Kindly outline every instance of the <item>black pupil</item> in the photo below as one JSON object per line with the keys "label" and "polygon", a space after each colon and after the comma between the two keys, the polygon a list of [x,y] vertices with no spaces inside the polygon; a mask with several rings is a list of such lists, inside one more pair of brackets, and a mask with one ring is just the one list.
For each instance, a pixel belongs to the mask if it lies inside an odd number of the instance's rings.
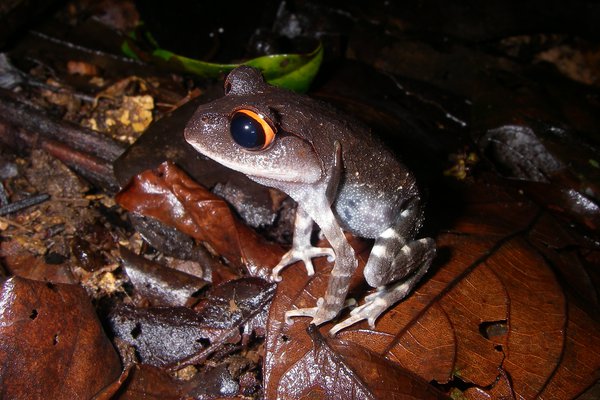
{"label": "black pupil", "polygon": [[260,123],[251,117],[243,113],[239,112],[234,114],[231,120],[230,129],[232,137],[236,143],[245,148],[251,149],[263,147],[266,139],[264,130]]}

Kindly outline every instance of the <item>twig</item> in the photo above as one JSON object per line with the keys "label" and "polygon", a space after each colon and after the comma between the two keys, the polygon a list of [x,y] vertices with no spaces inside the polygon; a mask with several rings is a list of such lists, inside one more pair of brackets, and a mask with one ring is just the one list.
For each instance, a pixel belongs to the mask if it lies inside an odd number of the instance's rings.
{"label": "twig", "polygon": [[0,206],[4,206],[8,204],[9,202],[7,193],[3,183],[1,181],[0,183]]}
{"label": "twig", "polygon": [[43,202],[50,198],[50,194],[42,194],[36,195],[21,200],[16,202],[10,203],[1,207],[0,208],[0,216],[20,211]]}
{"label": "twig", "polygon": [[15,148],[41,148],[60,160],[81,175],[109,192],[118,190],[119,186],[114,176],[112,164],[124,151],[124,145],[90,130],[69,122],[57,119],[47,115],[44,111],[26,103],[15,94],[9,91],[0,89],[0,142]]}

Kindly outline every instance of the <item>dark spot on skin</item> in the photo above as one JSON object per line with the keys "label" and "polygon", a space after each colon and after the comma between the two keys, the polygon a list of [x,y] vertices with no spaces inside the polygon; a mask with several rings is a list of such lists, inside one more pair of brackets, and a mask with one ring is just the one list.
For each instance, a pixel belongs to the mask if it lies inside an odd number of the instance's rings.
{"label": "dark spot on skin", "polygon": [[290,61],[286,59],[284,60],[280,63],[280,67],[283,68],[284,68],[288,65]]}

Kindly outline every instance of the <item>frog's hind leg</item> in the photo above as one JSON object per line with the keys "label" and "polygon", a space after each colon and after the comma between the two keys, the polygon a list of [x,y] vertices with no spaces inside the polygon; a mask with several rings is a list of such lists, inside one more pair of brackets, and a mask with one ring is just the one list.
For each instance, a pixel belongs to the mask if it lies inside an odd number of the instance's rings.
{"label": "frog's hind leg", "polygon": [[432,238],[425,238],[407,242],[401,236],[393,237],[385,237],[394,228],[389,228],[380,237],[374,245],[364,270],[365,281],[372,287],[379,287],[396,282],[415,273],[419,270],[428,268],[435,254],[435,244]]}
{"label": "frog's hind leg", "polygon": [[429,261],[407,278],[394,284],[378,287],[375,292],[365,297],[365,303],[352,310],[349,317],[334,326],[329,332],[332,337],[339,331],[345,328],[363,320],[367,320],[371,328],[374,328],[375,322],[380,315],[394,304],[408,295],[427,271],[431,261]]}
{"label": "frog's hind leg", "polygon": [[386,310],[394,304],[408,295],[427,271],[435,255],[436,250],[434,241],[430,238],[409,241],[405,240],[405,234],[411,235],[418,218],[410,208],[401,214],[399,223],[387,229],[378,237],[372,250],[364,271],[364,275],[368,284],[377,288],[376,292],[366,297],[364,304],[352,310],[350,317],[333,327],[329,333],[333,335],[344,328],[362,320],[367,320],[370,326],[373,327],[376,319]]}

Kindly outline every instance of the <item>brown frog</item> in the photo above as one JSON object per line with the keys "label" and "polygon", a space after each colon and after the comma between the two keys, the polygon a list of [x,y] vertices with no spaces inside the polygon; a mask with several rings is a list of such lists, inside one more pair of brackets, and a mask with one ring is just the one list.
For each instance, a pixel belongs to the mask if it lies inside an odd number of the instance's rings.
{"label": "brown frog", "polygon": [[[435,255],[435,242],[430,238],[414,239],[423,222],[421,197],[412,174],[363,124],[320,101],[267,84],[258,70],[242,65],[231,72],[225,80],[225,96],[198,108],[185,129],[185,138],[196,150],[229,168],[239,171],[258,183],[281,190],[293,198],[298,204],[295,221],[293,245],[272,272],[273,279],[278,282],[281,269],[299,260],[303,261],[309,275],[315,274],[311,258],[326,256],[335,261],[324,297],[319,298],[314,308],[288,310],[285,317],[310,316],[316,326],[334,319],[345,305],[351,277],[358,265],[356,255],[344,235],[343,229],[362,237],[376,239],[363,273],[366,282],[377,290],[365,298],[365,302],[352,310],[349,317],[332,328],[330,334],[366,318],[372,327],[379,315],[410,292],[425,273]],[[314,221],[330,244],[331,248],[312,247],[310,239]]]}

